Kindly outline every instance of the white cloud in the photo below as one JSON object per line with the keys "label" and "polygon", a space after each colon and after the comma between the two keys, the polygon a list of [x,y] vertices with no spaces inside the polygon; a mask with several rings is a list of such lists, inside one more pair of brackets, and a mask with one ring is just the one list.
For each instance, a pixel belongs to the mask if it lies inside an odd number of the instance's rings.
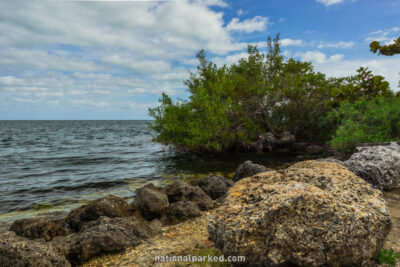
{"label": "white cloud", "polygon": [[329,57],[318,51],[310,51],[303,54],[296,54],[296,56],[300,56],[302,60],[311,61],[317,71],[325,74],[329,77],[342,77],[356,74],[356,70],[362,67],[367,67],[372,70],[374,75],[382,75],[390,83],[391,89],[397,91],[400,78],[399,69],[400,71],[400,58],[392,57],[378,57],[372,60],[368,59],[353,59],[351,60],[345,59],[343,55],[336,54]]}
{"label": "white cloud", "polygon": [[400,27],[393,27],[388,29],[382,30],[378,30],[370,33],[369,35],[370,36],[365,39],[366,42],[370,42],[375,41],[384,42],[385,45],[389,44],[394,40],[398,38],[398,34],[400,31]]}
{"label": "white cloud", "polygon": [[247,52],[243,52],[241,53],[240,53],[229,55],[225,57],[216,57],[212,59],[213,60],[211,61],[220,66],[227,64],[228,66],[238,62],[239,60],[243,58],[248,58],[248,54]]}
{"label": "white cloud", "polygon": [[317,2],[321,3],[327,6],[329,6],[341,3],[344,1],[342,0],[317,0]]}
{"label": "white cloud", "polygon": [[318,45],[319,50],[320,49],[325,48],[350,48],[354,46],[354,42],[350,41],[346,42],[342,41],[334,43],[322,43]]}
{"label": "white cloud", "polygon": [[280,39],[280,44],[282,47],[289,46],[300,46],[304,45],[303,41],[301,40],[286,39],[282,39],[281,41]]}
{"label": "white cloud", "polygon": [[227,26],[226,28],[230,31],[242,31],[247,33],[251,33],[257,31],[261,31],[265,30],[268,22],[268,18],[266,17],[257,16],[251,19],[247,19],[241,22],[240,23],[239,18],[233,18]]}
{"label": "white cloud", "polygon": [[135,73],[147,74],[151,73],[155,73],[166,72],[170,70],[170,65],[168,62],[160,60],[136,60],[122,57],[118,55],[109,55],[102,58],[103,62],[112,64],[129,69]]}
{"label": "white cloud", "polygon": [[84,106],[93,106],[101,108],[111,107],[110,103],[103,101],[99,101],[99,102],[91,100],[71,100],[70,103],[75,105]]}
{"label": "white cloud", "polygon": [[296,57],[300,57],[302,61],[310,61],[317,64],[324,64],[328,63],[337,62],[343,59],[344,56],[340,54],[336,54],[329,57],[325,54],[319,51],[308,51],[304,53],[299,53],[295,54]]}

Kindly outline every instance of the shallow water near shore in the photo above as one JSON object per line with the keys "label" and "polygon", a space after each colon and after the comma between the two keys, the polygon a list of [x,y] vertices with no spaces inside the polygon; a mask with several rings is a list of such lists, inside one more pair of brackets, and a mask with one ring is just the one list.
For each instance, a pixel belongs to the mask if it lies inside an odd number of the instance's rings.
{"label": "shallow water near shore", "polygon": [[1,231],[13,220],[32,216],[45,212],[64,212],[107,194],[113,194],[129,200],[135,196],[135,189],[149,182],[159,185],[164,185],[176,180],[190,180],[211,173],[218,173],[230,177],[239,164],[248,159],[271,168],[275,168],[294,161],[294,157],[248,154],[231,154],[217,157],[201,156],[164,149],[162,145],[152,142],[152,133],[148,126],[151,121],[0,121],[0,225]]}

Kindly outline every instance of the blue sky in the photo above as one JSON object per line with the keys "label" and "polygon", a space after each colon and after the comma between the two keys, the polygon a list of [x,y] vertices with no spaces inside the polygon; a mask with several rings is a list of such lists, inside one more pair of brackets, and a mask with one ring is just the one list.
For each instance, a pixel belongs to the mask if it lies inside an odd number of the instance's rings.
{"label": "blue sky", "polygon": [[385,76],[395,91],[400,79],[400,56],[384,57],[369,53],[369,41],[376,40],[387,43],[400,36],[400,0],[283,0],[245,1],[211,0],[141,1],[73,1],[19,0],[21,1],[0,1],[0,119],[148,119],[147,108],[156,106],[161,93],[165,92],[175,98],[187,98],[187,92],[183,82],[196,67],[195,53],[204,47],[209,59],[218,64],[232,64],[245,55],[247,43],[257,44],[263,51],[267,37],[281,33],[281,44],[285,56],[313,62],[315,69],[331,76],[353,75],[360,66],[370,67],[374,73]]}

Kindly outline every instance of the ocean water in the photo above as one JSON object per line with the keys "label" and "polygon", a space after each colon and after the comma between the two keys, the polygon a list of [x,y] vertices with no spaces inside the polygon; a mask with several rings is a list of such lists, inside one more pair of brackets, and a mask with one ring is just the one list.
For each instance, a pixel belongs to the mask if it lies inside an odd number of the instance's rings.
{"label": "ocean water", "polygon": [[185,180],[216,172],[228,176],[232,174],[240,163],[248,159],[270,167],[276,167],[294,159],[261,155],[227,155],[215,157],[176,152],[151,141],[153,134],[148,126],[151,121],[0,121],[0,223],[23,217],[31,216],[41,212],[66,211],[77,206],[110,193],[128,199],[135,197],[135,189],[149,182],[162,185],[178,180]]}

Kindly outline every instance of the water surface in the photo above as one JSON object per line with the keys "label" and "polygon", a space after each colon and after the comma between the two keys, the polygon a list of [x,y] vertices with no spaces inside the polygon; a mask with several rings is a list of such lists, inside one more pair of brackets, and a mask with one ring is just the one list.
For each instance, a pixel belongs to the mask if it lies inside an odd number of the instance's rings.
{"label": "water surface", "polygon": [[149,182],[162,185],[171,181],[186,179],[216,172],[227,175],[233,172],[239,164],[248,159],[269,167],[275,167],[293,159],[260,155],[238,155],[232,154],[218,157],[198,156],[192,154],[175,152],[168,149],[164,150],[162,145],[152,142],[152,133],[148,126],[151,121],[0,121],[0,222],[45,211],[66,210],[109,193],[129,199],[135,196],[135,189]]}

